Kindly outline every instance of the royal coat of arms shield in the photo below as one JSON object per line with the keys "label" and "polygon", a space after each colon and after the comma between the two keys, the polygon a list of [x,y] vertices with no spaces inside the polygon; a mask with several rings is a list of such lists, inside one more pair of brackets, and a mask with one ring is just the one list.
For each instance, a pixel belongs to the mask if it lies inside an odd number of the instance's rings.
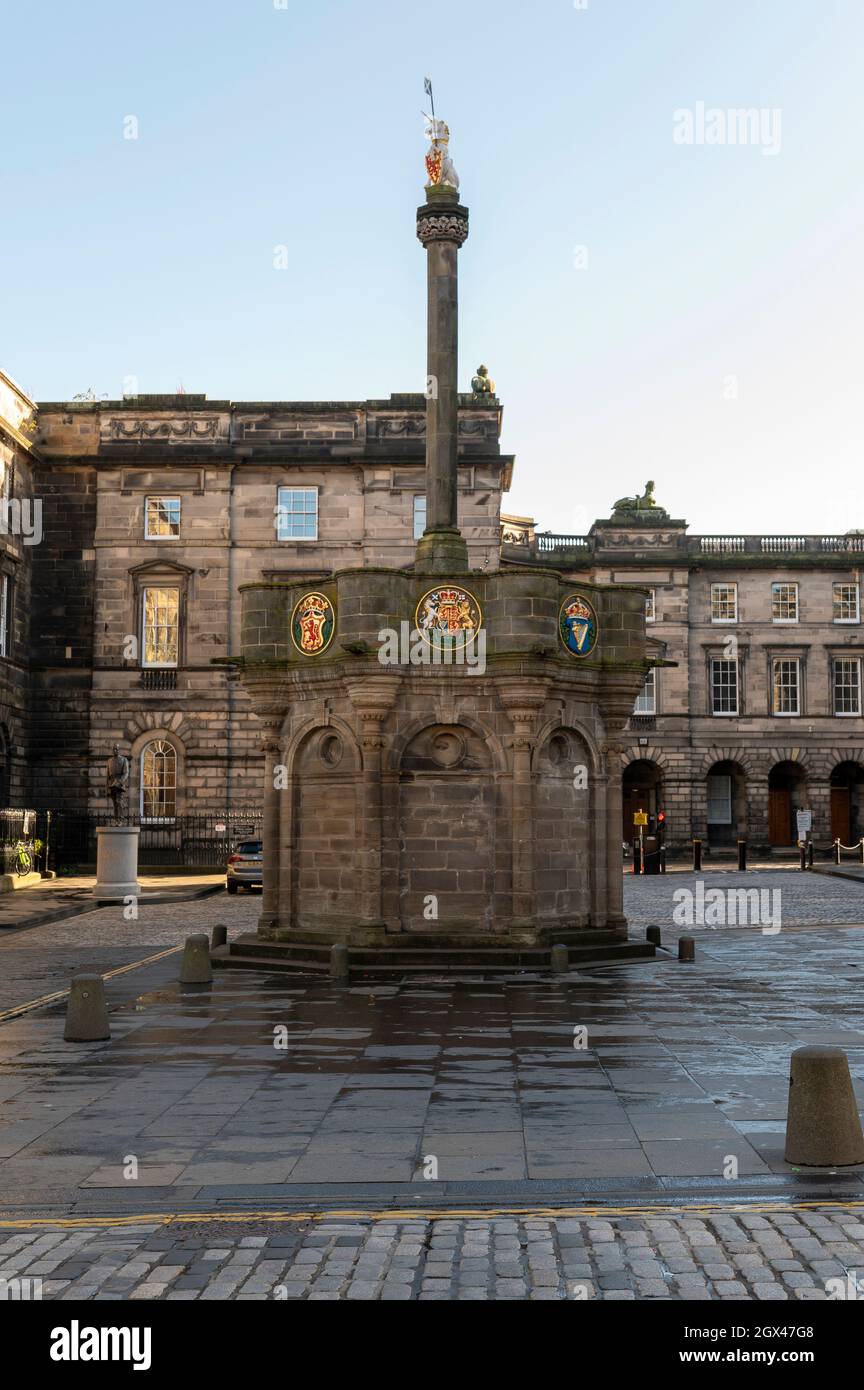
{"label": "royal coat of arms shield", "polygon": [[291,636],[294,647],[304,655],[318,655],[328,647],[335,630],[335,610],[329,599],[319,591],[306,593],[297,603],[293,611],[291,625]]}
{"label": "royal coat of arms shield", "polygon": [[572,594],[562,603],[559,613],[559,632],[563,644],[572,655],[579,657],[588,657],[596,646],[598,635],[598,623],[595,611],[591,603],[582,594]]}
{"label": "royal coat of arms shield", "polygon": [[447,646],[452,650],[457,650],[468,645],[476,636],[482,624],[482,612],[475,596],[463,588],[452,585],[444,585],[426,592],[418,602],[415,614],[415,625],[423,639],[433,646]]}

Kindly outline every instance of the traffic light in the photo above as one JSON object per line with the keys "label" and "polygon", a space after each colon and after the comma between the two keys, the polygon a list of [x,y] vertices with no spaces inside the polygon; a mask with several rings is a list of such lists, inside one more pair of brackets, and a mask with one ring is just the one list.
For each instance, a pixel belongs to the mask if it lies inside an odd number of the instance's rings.
{"label": "traffic light", "polygon": [[663,810],[657,813],[657,823],[658,827],[665,827],[666,821],[666,814]]}

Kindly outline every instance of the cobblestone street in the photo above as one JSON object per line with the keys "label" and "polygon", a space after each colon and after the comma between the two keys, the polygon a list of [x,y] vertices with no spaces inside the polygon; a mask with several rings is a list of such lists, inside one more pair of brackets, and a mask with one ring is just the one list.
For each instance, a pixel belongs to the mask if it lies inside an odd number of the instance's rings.
{"label": "cobblestone street", "polygon": [[864,1225],[857,1210],[786,1211],[766,1215],[735,1211],[704,1216],[680,1214],[451,1219],[385,1219],[329,1218],[318,1222],[256,1223],[254,1228],[223,1223],[188,1227],[157,1225],[105,1230],[21,1230],[0,1241],[0,1278],[40,1279],[43,1299],[152,1300],[290,1299],[333,1300],[645,1299],[806,1301],[836,1299],[838,1284],[864,1273]]}

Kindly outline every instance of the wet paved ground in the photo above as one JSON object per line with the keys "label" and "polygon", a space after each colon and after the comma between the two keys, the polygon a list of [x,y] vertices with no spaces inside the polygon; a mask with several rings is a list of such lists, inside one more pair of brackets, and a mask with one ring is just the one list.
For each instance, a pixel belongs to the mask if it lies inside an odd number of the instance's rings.
{"label": "wet paved ground", "polygon": [[[769,937],[751,928],[697,931],[697,962],[683,966],[675,958],[548,977],[524,975],[503,981],[412,981],[404,986],[355,983],[349,989],[252,973],[218,974],[211,988],[180,992],[177,954],[107,981],[113,1009],[110,1043],[64,1044],[64,1005],[0,1021],[0,1205],[9,1216],[245,1211],[354,1207],[552,1206],[656,1196],[679,1203],[700,1193],[728,1203],[754,1196],[864,1199],[861,1170],[830,1180],[792,1172],[782,1155],[790,1051],[805,1042],[839,1043],[848,1052],[859,1100],[864,1106],[864,933],[859,927],[798,927],[821,914],[828,922],[864,919],[860,884],[794,873],[707,875],[712,885],[783,888],[783,932]],[[57,1277],[57,1293],[84,1287],[87,1296],[138,1296],[195,1297],[205,1286],[242,1297],[575,1296],[567,1280],[583,1278],[596,1296],[802,1297],[798,1290],[821,1289],[831,1259],[863,1262],[857,1211],[828,1215],[842,1224],[806,1231],[811,1213],[764,1217],[770,1227],[721,1228],[704,1221],[698,1249],[690,1243],[688,1217],[514,1218],[496,1230],[489,1220],[368,1222],[329,1217],[317,1224],[198,1229],[193,1250],[188,1229],[27,1231],[20,1257],[58,1265],[16,1272]],[[81,964],[104,971],[172,948],[188,933],[227,921],[238,932],[254,926],[260,900],[243,896],[145,910],[133,924],[111,909],[0,938],[1,1008],[62,986]],[[667,928],[674,893],[691,875],[627,881],[628,908],[638,936],[650,920]],[[782,1236],[783,1250],[764,1251],[755,1231]],[[9,1230],[3,1251],[13,1257],[24,1235]],[[492,1229],[493,1253],[476,1249]],[[322,1265],[309,1280],[294,1268]]]}
{"label": "wet paved ground", "polygon": [[[716,869],[697,875],[689,871],[641,877],[625,874],[625,911],[631,924],[631,934],[642,940],[645,925],[655,924],[671,928],[676,892],[682,889],[694,891],[698,881],[702,881],[707,889],[735,890],[740,889],[779,892],[783,928],[805,924],[830,924],[859,923],[864,921],[864,883],[820,873],[802,872],[796,869],[771,869],[750,871],[743,873],[728,869]],[[711,928],[701,928],[696,935],[709,933]]]}
{"label": "wet paved ground", "polygon": [[[176,982],[177,956],[108,982],[114,1010],[110,1043],[64,1044],[64,1005],[0,1023],[0,1178],[5,1205],[74,1208],[95,1197],[109,1210],[149,1200],[211,1202],[244,1191],[270,1201],[288,1189],[348,1184],[511,1183],[563,1180],[637,1186],[639,1181],[789,1175],[782,1153],[790,1051],[805,1042],[837,1043],[846,1049],[864,1102],[864,1003],[860,989],[864,936],[857,927],[761,934],[752,930],[702,932],[695,966],[667,958],[634,966],[598,968],[555,979],[526,975],[503,981],[412,981],[402,986],[355,983],[348,989],[254,973],[218,974],[211,989],[182,992]],[[63,961],[134,955],[133,946],[90,945],[83,919],[25,934],[1,949],[7,979],[36,955]],[[207,899],[133,924],[143,950],[177,940],[179,911],[181,934],[226,911]],[[258,911],[256,898],[236,904],[246,921]],[[137,1159],[137,1177],[125,1175],[127,1156]]]}
{"label": "wet paved ground", "polygon": [[864,1226],[858,1211],[828,1209],[757,1214],[730,1211],[711,1215],[668,1214],[624,1216],[380,1220],[349,1218],[258,1227],[232,1225],[160,1226],[103,1230],[23,1230],[0,1239],[0,1279],[31,1279],[45,1300],[398,1300],[633,1300],[638,1299],[808,1301],[829,1299],[851,1287],[864,1270]]}

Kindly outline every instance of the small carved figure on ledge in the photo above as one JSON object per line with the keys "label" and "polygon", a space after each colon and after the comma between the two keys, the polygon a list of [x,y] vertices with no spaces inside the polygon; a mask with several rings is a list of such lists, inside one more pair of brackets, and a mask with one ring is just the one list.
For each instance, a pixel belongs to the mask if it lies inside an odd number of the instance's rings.
{"label": "small carved figure on ledge", "polygon": [[472,392],[475,398],[485,395],[494,395],[495,391],[495,383],[489,378],[488,369],[483,363],[477,369],[476,373],[472,378]]}
{"label": "small carved figure on ledge", "polygon": [[618,500],[613,506],[613,512],[629,512],[649,510],[655,509],[659,511],[663,510],[656,502],[654,498],[654,489],[655,485],[653,480],[649,480],[646,484],[644,494],[633,497],[625,497]]}
{"label": "small carved figure on ledge", "polygon": [[130,772],[129,761],[119,750],[119,746],[116,742],[112,748],[112,754],[108,759],[106,765],[106,791],[112,803],[115,824],[119,824],[126,820],[129,778]]}

